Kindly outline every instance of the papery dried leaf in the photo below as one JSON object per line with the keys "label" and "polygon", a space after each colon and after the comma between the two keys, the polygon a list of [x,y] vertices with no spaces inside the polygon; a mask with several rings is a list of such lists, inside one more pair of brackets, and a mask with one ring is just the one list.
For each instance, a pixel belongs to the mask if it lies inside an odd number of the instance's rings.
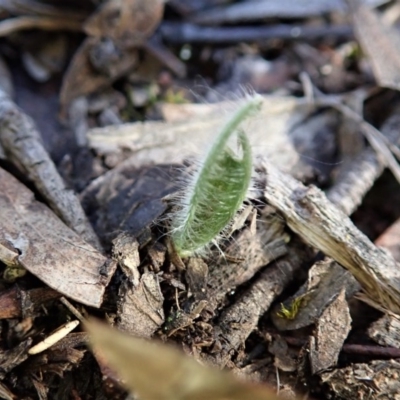
{"label": "papery dried leaf", "polygon": [[104,292],[115,269],[116,265],[108,262],[107,258],[94,248],[85,242],[73,231],[69,228],[48,208],[34,198],[34,194],[7,172],[0,168],[0,243],[6,243],[18,253],[18,266],[25,268],[55,290],[75,300],[93,307],[99,307],[102,302]]}
{"label": "papery dried leaf", "polygon": [[348,0],[349,5],[352,13],[356,35],[363,49],[368,56],[371,62],[377,82],[382,86],[400,90],[400,35],[397,29],[386,26],[379,16],[379,14],[358,0]]}

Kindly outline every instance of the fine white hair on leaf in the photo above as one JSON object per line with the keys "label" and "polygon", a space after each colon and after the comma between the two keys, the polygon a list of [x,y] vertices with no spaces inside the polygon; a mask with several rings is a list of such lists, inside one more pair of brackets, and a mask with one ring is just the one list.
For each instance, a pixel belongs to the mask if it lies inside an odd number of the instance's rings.
{"label": "fine white hair on leaf", "polygon": [[252,162],[251,147],[245,131],[242,127],[243,122],[252,116],[262,107],[262,96],[248,94],[216,137],[203,158],[198,159],[193,172],[186,180],[186,187],[176,199],[176,206],[172,216],[170,233],[176,250],[181,257],[185,257],[195,254],[201,254],[210,244],[218,242],[218,238],[226,232],[233,218],[245,199],[252,181]]}

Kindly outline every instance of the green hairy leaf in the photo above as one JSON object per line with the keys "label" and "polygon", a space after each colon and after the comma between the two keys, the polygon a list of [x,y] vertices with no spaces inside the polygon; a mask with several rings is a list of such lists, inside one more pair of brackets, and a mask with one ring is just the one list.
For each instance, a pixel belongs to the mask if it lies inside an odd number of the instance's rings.
{"label": "green hairy leaf", "polygon": [[[172,239],[177,253],[182,257],[187,257],[202,250],[215,240],[218,236],[228,225],[242,204],[246,196],[251,181],[252,169],[252,158],[250,144],[246,135],[240,126],[245,119],[252,115],[261,108],[262,100],[261,96],[253,96],[241,106],[218,135],[213,145],[188,184],[187,192],[183,196],[172,221]],[[228,143],[234,133],[237,137],[241,156],[236,155]]]}

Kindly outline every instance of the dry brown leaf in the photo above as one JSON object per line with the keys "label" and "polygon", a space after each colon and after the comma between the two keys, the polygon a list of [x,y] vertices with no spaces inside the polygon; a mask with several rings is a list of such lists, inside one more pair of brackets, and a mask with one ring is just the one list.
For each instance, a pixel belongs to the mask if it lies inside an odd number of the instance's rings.
{"label": "dry brown leaf", "polygon": [[384,24],[378,13],[359,1],[361,0],[347,0],[352,13],[356,35],[363,49],[370,59],[375,75],[375,77],[379,85],[395,89],[400,89],[400,35],[397,29],[393,28]]}
{"label": "dry brown leaf", "polygon": [[270,390],[262,386],[238,381],[228,373],[206,367],[175,349],[166,345],[159,344],[128,336],[101,323],[92,321],[86,325],[96,353],[100,353],[109,362],[111,367],[117,371],[129,389],[140,394],[142,400],[241,400],[245,399],[260,400],[279,400],[277,396]]}
{"label": "dry brown leaf", "polygon": [[105,288],[108,284],[115,269],[115,265],[94,248],[82,240],[79,236],[60,221],[47,206],[35,200],[33,193],[7,172],[0,168],[0,243],[6,244],[8,248],[13,248],[18,254],[17,260],[20,266],[25,268],[55,290],[75,300],[93,307],[97,307],[101,305]]}
{"label": "dry brown leaf", "polygon": [[60,95],[61,106],[65,107],[74,99],[94,92],[107,86],[132,69],[137,63],[137,46],[143,44],[145,40],[154,30],[160,21],[163,14],[163,0],[109,0],[86,22],[85,29],[90,36],[85,40],[75,54],[64,77]]}
{"label": "dry brown leaf", "polygon": [[151,35],[159,23],[163,15],[164,5],[164,0],[109,0],[96,12],[88,19],[84,26],[84,30],[89,36],[101,38],[107,37],[125,46],[131,46],[140,44]]}

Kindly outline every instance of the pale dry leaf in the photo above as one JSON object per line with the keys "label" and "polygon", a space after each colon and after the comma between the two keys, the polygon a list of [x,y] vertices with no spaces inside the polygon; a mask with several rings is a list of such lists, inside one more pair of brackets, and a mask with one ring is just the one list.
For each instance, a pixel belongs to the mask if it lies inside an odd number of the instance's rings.
{"label": "pale dry leaf", "polygon": [[115,265],[107,260],[100,252],[85,242],[73,231],[61,222],[49,208],[35,199],[33,193],[7,172],[0,168],[0,243],[6,243],[9,251],[12,247],[19,254],[17,258],[18,263],[51,287],[64,295],[84,304],[94,307],[100,307],[105,289],[115,269]]}
{"label": "pale dry leaf", "polygon": [[229,373],[205,367],[176,349],[168,346],[128,336],[101,323],[92,321],[85,326],[90,335],[95,354],[99,354],[107,360],[112,368],[117,371],[124,381],[127,388],[140,395],[143,400],[234,400],[250,399],[255,400],[279,400],[277,396],[269,389],[259,385],[242,382],[237,380]]}
{"label": "pale dry leaf", "polygon": [[[135,167],[151,164],[172,163],[181,163],[186,159],[196,155],[211,142],[224,124],[230,112],[234,111],[237,103],[224,102],[210,105],[194,104],[169,105],[164,108],[164,115],[169,116],[169,122],[151,121],[92,129],[87,132],[89,145],[102,155],[130,150],[132,155],[126,162]],[[253,155],[255,159],[261,155],[268,156],[271,161],[285,171],[297,174],[310,169],[310,166],[318,170],[322,168],[322,163],[318,162],[320,158],[320,148],[327,149],[323,159],[325,168],[328,162],[334,162],[335,147],[331,146],[340,122],[337,116],[337,112],[333,110],[322,112],[314,118],[308,118],[311,106],[300,99],[286,96],[263,96],[263,106],[259,113],[247,123],[246,131],[253,149]],[[183,121],[177,118],[178,113],[186,117]],[[318,147],[314,146],[316,141],[322,144]],[[298,142],[302,145],[297,148]]]}
{"label": "pale dry leaf", "polygon": [[378,13],[362,3],[358,0],[347,0],[350,7],[353,19],[356,36],[366,54],[367,54],[372,65],[377,82],[380,86],[392,88],[398,90],[400,87],[400,34],[396,28],[391,27],[384,23]]}

